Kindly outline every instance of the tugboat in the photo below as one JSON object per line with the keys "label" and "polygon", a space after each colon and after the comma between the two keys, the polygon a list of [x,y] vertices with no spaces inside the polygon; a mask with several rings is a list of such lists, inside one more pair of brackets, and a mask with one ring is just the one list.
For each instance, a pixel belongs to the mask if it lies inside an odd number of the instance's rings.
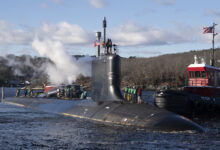
{"label": "tugboat", "polygon": [[204,59],[202,59],[202,63],[199,64],[195,55],[195,60],[194,64],[190,64],[187,68],[188,78],[186,81],[186,85],[184,86],[183,90],[162,90],[157,92],[155,99],[155,104],[157,107],[164,108],[177,113],[185,115],[189,115],[193,113],[200,114],[215,112],[220,106],[220,69],[209,65],[204,62]]}
{"label": "tugboat", "polygon": [[195,114],[197,115],[211,113],[218,111],[220,107],[220,69],[214,66],[214,36],[217,35],[214,31],[215,24],[211,27],[212,31],[207,33],[213,33],[213,47],[211,65],[206,64],[204,58],[201,59],[201,63],[198,63],[198,59],[196,55],[194,58],[195,60],[194,64],[190,64],[187,68],[188,78],[186,81],[186,85],[184,86],[183,90],[162,90],[158,91],[155,97],[155,105],[160,108],[164,108],[170,111],[189,116],[190,115]]}

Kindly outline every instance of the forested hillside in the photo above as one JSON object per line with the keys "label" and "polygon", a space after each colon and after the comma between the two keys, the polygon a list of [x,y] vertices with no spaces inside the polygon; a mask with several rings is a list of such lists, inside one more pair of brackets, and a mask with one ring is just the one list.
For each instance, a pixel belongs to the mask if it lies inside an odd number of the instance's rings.
{"label": "forested hillside", "polygon": [[[156,88],[159,86],[168,85],[172,87],[179,87],[184,86],[187,75],[186,69],[189,64],[194,63],[194,55],[198,55],[198,58],[205,57],[206,57],[206,63],[209,64],[211,50],[204,50],[200,51],[193,51],[182,53],[162,55],[157,57],[147,58],[137,58],[133,57],[127,58],[122,58],[121,65],[122,82],[122,86],[129,85],[144,85],[148,88]],[[216,67],[220,67],[220,50],[219,48],[215,50]]]}

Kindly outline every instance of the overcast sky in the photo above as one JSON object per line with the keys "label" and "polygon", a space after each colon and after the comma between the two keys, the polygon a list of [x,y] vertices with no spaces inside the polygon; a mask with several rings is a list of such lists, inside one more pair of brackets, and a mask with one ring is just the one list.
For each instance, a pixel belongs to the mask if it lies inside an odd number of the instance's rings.
{"label": "overcast sky", "polygon": [[[176,53],[193,50],[211,48],[211,34],[202,34],[202,28],[205,26],[211,26],[213,22],[219,24],[216,28],[216,32],[220,31],[220,0],[2,0],[0,3],[0,55],[11,54],[20,55],[25,54],[29,54],[33,56],[38,55],[31,47],[34,38],[44,39],[46,38],[55,41],[61,41],[70,55],[80,54],[89,55],[95,55],[95,49],[93,46],[96,31],[102,31],[102,21],[105,15],[107,19],[107,36],[113,40],[119,47],[119,54],[124,57],[134,56],[143,57],[148,57],[160,55],[168,53]],[[220,34],[216,38],[216,47],[220,47]]]}

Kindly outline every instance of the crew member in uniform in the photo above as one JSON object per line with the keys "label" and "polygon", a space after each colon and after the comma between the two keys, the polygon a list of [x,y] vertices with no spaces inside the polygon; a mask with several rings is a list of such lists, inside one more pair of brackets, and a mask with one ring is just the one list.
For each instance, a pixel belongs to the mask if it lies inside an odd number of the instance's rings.
{"label": "crew member in uniform", "polygon": [[127,85],[124,89],[124,100],[126,100],[127,102],[128,98],[127,100],[128,91],[128,87]]}
{"label": "crew member in uniform", "polygon": [[142,102],[142,97],[141,99],[142,93],[142,88],[140,87],[138,87],[138,92],[137,90],[138,96],[138,104],[141,104]]}

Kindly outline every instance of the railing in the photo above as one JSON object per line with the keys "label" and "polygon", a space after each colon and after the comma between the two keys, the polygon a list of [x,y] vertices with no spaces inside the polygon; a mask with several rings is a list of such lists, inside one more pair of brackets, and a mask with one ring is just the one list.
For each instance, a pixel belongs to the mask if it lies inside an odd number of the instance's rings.
{"label": "railing", "polygon": [[200,78],[196,78],[188,79],[188,77],[185,81],[185,86],[208,86],[209,84],[208,79]]}

